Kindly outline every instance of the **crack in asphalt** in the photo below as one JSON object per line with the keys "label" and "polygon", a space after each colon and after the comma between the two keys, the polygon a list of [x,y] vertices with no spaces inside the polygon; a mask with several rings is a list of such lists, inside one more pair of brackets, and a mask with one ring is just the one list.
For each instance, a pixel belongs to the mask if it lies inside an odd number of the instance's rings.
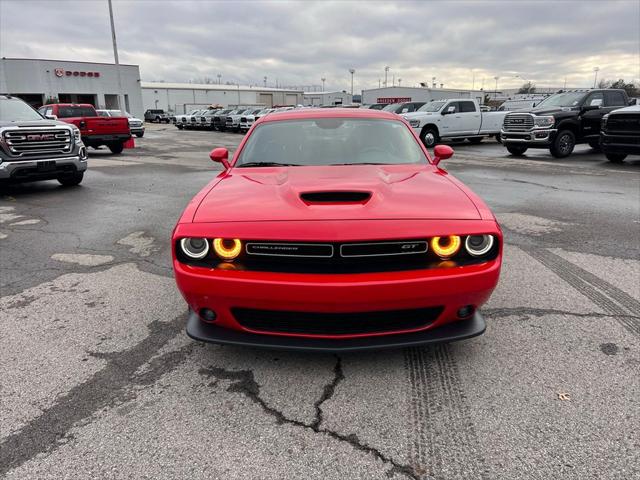
{"label": "crack in asphalt", "polygon": [[[107,353],[90,353],[95,357],[106,360],[106,365],[88,379],[57,398],[54,404],[24,426],[8,436],[0,445],[0,477],[42,453],[50,453],[71,440],[70,429],[84,424],[101,409],[113,406],[137,397],[133,387],[150,385],[179,366],[196,345],[191,343],[180,349],[166,353],[157,358],[151,359],[157,352],[180,333],[186,320],[184,313],[169,322],[153,321],[148,326],[150,333],[145,339],[132,347],[123,351]],[[139,368],[148,363],[148,367],[144,372],[136,373]]]}
{"label": "crack in asphalt", "polygon": [[217,380],[232,380],[231,384],[226,390],[231,393],[238,393],[243,395],[261,408],[265,414],[272,416],[278,425],[290,425],[310,430],[316,433],[326,435],[334,439],[348,444],[353,448],[359,451],[373,456],[391,467],[386,476],[390,477],[397,473],[415,480],[420,480],[420,476],[410,466],[401,464],[397,462],[377,449],[364,443],[354,434],[345,435],[330,429],[321,427],[324,420],[323,416],[322,405],[333,397],[340,382],[345,378],[342,369],[341,358],[337,357],[333,378],[323,389],[322,395],[314,404],[315,413],[314,420],[309,423],[288,417],[282,412],[268,404],[260,395],[260,387],[256,381],[252,370],[239,370],[235,371],[213,366],[199,369],[200,375],[212,376]]}

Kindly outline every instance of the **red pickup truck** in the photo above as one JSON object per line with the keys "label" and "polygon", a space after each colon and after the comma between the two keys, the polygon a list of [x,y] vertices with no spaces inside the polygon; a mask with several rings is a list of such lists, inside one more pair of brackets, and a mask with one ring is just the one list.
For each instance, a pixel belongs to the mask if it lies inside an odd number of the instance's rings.
{"label": "red pickup truck", "polygon": [[124,147],[124,143],[131,138],[129,123],[127,117],[103,117],[98,115],[94,107],[90,104],[49,104],[40,108],[39,112],[46,117],[59,119],[64,122],[76,125],[80,130],[82,140],[86,146],[95,147],[105,145],[115,154],[121,153]]}

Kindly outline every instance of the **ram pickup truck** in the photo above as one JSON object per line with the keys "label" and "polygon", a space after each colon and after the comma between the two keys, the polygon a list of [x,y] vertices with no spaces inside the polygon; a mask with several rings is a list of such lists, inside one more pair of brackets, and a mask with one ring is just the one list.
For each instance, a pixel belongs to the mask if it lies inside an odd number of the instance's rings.
{"label": "ram pickup truck", "polygon": [[178,129],[187,128],[191,126],[191,117],[194,117],[204,111],[200,109],[196,109],[187,114],[182,114],[176,115],[176,119],[175,123]]}
{"label": "ram pickup truck", "polygon": [[635,104],[632,106],[616,110],[603,116],[601,124],[600,142],[600,146],[609,161],[615,163],[620,163],[629,155],[640,155],[640,105]]}
{"label": "ram pickup truck", "polygon": [[40,108],[39,112],[46,117],[53,117],[74,125],[80,129],[83,142],[86,146],[96,148],[105,145],[115,154],[123,152],[124,144],[132,137],[127,117],[100,117],[91,104],[49,104]]}
{"label": "ram pickup truck", "polygon": [[241,131],[248,131],[255,122],[262,116],[268,114],[271,109],[266,109],[261,108],[257,109],[253,109],[250,113],[242,115],[240,119],[240,123],[239,127]]}
{"label": "ram pickup truck", "polygon": [[593,149],[600,148],[600,125],[604,115],[629,104],[629,99],[625,91],[620,89],[584,89],[562,91],[548,97],[528,112],[512,112],[507,114],[500,134],[502,142],[512,156],[521,156],[530,148],[538,148],[549,149],[554,158],[564,158],[572,153],[576,144],[588,143]]}
{"label": "ram pickup truck", "polygon": [[76,126],[43,116],[19,98],[0,94],[0,183],[16,183],[43,180],[56,179],[63,185],[68,186],[77,185],[82,181],[84,172],[87,168],[87,158],[86,149],[82,141],[80,131]]}
{"label": "ram pickup truck", "polygon": [[506,112],[482,112],[476,99],[444,99],[430,102],[422,106],[415,112],[402,115],[419,136],[425,145],[430,148],[436,145],[442,139],[468,139],[473,143],[480,143],[484,137],[498,135],[504,119]]}
{"label": "ram pickup truck", "polygon": [[122,113],[120,110],[115,110],[97,109],[96,111],[99,116],[106,117],[119,117],[126,116],[128,120],[131,133],[132,134],[136,135],[136,137],[140,138],[144,136],[145,128],[144,124],[142,120],[135,117],[131,114],[127,112]]}

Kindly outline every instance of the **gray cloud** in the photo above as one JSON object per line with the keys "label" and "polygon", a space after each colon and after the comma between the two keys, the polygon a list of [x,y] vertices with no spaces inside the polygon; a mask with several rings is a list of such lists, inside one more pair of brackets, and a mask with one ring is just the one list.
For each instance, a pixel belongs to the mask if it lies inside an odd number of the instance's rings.
{"label": "gray cloud", "polygon": [[[327,77],[327,88],[349,88],[348,68],[356,68],[356,89],[376,87],[386,64],[392,68],[390,74],[403,78],[403,86],[435,78],[451,87],[470,87],[475,76],[475,87],[493,88],[495,75],[500,77],[500,87],[517,86],[523,82],[516,74],[541,86],[559,86],[566,80],[570,86],[588,86],[593,80],[593,66],[600,66],[599,78],[640,80],[640,1],[625,1],[447,2],[289,2],[129,0],[113,0],[121,62],[139,64],[144,80],[186,81],[193,78],[223,74],[223,81],[259,84],[264,76],[285,85],[319,85],[321,76]],[[112,61],[107,0],[63,1],[0,0],[0,55],[10,57],[53,58],[90,61]]]}

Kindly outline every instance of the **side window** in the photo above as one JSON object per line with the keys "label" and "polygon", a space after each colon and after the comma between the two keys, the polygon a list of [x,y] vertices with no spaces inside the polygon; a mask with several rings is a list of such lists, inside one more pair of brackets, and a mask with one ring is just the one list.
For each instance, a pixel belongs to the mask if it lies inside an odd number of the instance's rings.
{"label": "side window", "polygon": [[612,91],[610,92],[605,92],[604,96],[605,98],[605,106],[610,107],[622,106],[626,106],[625,100],[623,94],[620,92]]}
{"label": "side window", "polygon": [[586,106],[603,106],[604,104],[604,97],[602,92],[594,92],[588,96],[584,104]]}
{"label": "side window", "polygon": [[47,107],[44,114],[45,116],[50,115],[54,114],[53,113],[53,109],[51,107]]}
{"label": "side window", "polygon": [[476,112],[475,104],[473,102],[467,101],[460,101],[462,102],[458,102],[460,106],[460,112],[463,113]]}
{"label": "side window", "polygon": [[458,102],[450,102],[444,109],[445,112],[456,113],[460,112],[459,111],[459,109]]}

